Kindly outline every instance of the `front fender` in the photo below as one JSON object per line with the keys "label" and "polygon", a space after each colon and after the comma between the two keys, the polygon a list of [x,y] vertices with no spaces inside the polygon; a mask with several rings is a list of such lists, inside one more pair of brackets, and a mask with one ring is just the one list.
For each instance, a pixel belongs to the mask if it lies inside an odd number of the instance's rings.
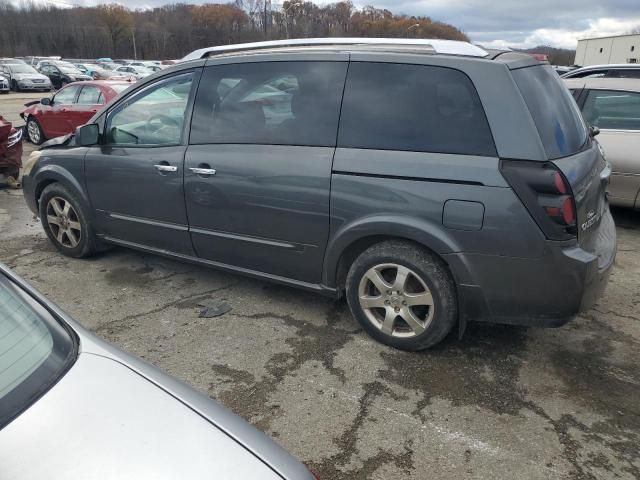
{"label": "front fender", "polygon": [[50,164],[41,167],[36,172],[32,174],[29,182],[32,186],[30,194],[34,196],[33,201],[37,205],[39,195],[42,189],[42,186],[53,182],[58,182],[65,186],[81,199],[88,207],[89,203],[89,198],[81,182],[83,177],[78,177],[60,165]]}
{"label": "front fender", "polygon": [[327,287],[336,287],[336,278],[339,260],[348,247],[358,241],[369,237],[382,236],[410,240],[420,244],[440,255],[459,252],[460,248],[454,238],[446,231],[442,225],[431,222],[421,218],[392,215],[375,215],[359,218],[342,226],[330,237],[325,255],[323,269],[323,282]]}

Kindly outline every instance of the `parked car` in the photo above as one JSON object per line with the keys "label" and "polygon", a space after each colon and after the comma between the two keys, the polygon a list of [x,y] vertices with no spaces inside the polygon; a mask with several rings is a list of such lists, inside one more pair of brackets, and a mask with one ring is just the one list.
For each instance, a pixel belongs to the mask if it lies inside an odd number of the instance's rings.
{"label": "parked car", "polygon": [[640,78],[640,64],[612,64],[608,65],[596,65],[585,67],[575,69],[561,76],[565,79],[574,78]]}
{"label": "parked car", "polygon": [[20,113],[26,125],[26,132],[28,140],[37,145],[48,139],[73,133],[77,127],[84,124],[90,120],[102,105],[106,104],[131,85],[129,82],[103,81],[75,82],[64,87],[51,97],[25,104],[26,108]]}
{"label": "parked car", "polygon": [[60,61],[43,61],[38,64],[37,70],[49,78],[54,88],[59,89],[70,83],[78,81],[85,81],[92,80],[92,77],[83,73],[72,64]]}
{"label": "parked car", "polygon": [[[76,136],[54,142],[26,161],[22,191],[31,210],[40,216],[45,232],[58,250],[71,257],[86,257],[107,244],[121,245],[340,297],[344,292],[353,315],[373,338],[397,348],[416,351],[439,343],[456,324],[461,331],[469,320],[545,326],[559,326],[595,302],[604,290],[616,251],[616,233],[605,194],[610,168],[592,139],[573,98],[550,66],[516,51],[494,55],[465,42],[407,39],[304,39],[207,48],[191,53],[184,62],[139,82],[76,131]],[[52,199],[63,199],[79,214],[75,238],[59,237],[58,220],[50,217]]]}
{"label": "parked car", "polygon": [[123,65],[115,69],[114,72],[124,75],[131,75],[138,79],[141,79],[152,74],[153,72],[147,68],[138,66],[130,65]]}
{"label": "parked car", "polygon": [[51,90],[52,86],[51,82],[48,77],[40,73],[29,65],[23,64],[0,64],[0,74],[9,80],[11,89],[15,91],[30,90],[47,91]]}
{"label": "parked car", "polygon": [[16,129],[12,124],[0,115],[0,177],[5,183],[8,182],[10,186],[19,186],[17,182],[19,175],[19,171],[22,165],[22,129]]}
{"label": "parked car", "polygon": [[640,209],[640,128],[640,79],[616,78],[582,78],[566,80],[566,84],[574,94],[587,123],[599,129],[598,142],[602,145],[608,161],[612,164],[613,172],[608,190],[610,203],[619,206]]}
{"label": "parked car", "polygon": [[120,75],[116,73],[102,67],[98,65],[83,63],[78,63],[73,65],[83,73],[91,77],[95,80],[126,80],[129,76]]}
{"label": "parked car", "polygon": [[10,89],[10,83],[9,76],[5,74],[0,69],[0,94],[5,94],[9,93]]}
{"label": "parked car", "polygon": [[27,64],[23,60],[15,58],[8,58],[4,57],[6,58],[0,58],[0,64]]}
{"label": "parked car", "polygon": [[556,71],[558,75],[562,76],[576,69],[576,67],[570,66],[565,66],[555,65],[551,67]]}
{"label": "parked car", "polygon": [[[187,478],[290,480],[314,480],[309,470],[266,436],[216,402],[142,361],[97,338],[5,267],[0,264],[0,329],[3,333],[0,355],[0,395],[0,461],[3,477],[29,479],[99,478],[103,480],[119,480],[125,478],[152,478],[157,480]],[[69,220],[70,230],[77,220]],[[56,453],[42,456],[43,451]]]}

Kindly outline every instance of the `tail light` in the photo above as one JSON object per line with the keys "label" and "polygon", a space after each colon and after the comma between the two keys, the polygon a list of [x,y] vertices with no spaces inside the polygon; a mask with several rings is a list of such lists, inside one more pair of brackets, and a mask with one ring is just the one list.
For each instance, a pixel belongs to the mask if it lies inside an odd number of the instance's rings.
{"label": "tail light", "polygon": [[501,160],[501,172],[548,239],[555,240],[566,240],[576,238],[577,234],[575,200],[569,183],[560,171],[551,163],[505,160]]}

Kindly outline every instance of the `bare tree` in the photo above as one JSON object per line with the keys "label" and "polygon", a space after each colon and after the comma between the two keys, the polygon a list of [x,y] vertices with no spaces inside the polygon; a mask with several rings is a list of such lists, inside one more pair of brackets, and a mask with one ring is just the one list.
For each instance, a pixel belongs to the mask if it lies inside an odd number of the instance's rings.
{"label": "bare tree", "polygon": [[435,21],[428,17],[409,17],[373,7],[357,8],[349,0],[320,6],[308,0],[273,1],[269,0],[236,0],[231,3],[210,3],[199,5],[176,3],[155,8],[131,10],[119,4],[103,5],[96,7],[59,8],[40,2],[14,4],[14,0],[0,0],[0,56],[57,55],[69,58],[93,58],[107,56],[117,58],[137,56],[141,58],[180,58],[192,50],[206,46],[271,39],[334,36],[372,36],[405,37],[410,26],[419,25],[409,31],[415,37],[467,40],[466,35],[454,26]]}

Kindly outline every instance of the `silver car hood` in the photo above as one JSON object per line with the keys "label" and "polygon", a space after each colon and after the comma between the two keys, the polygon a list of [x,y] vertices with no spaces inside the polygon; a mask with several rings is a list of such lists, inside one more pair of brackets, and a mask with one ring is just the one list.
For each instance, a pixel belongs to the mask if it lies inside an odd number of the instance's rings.
{"label": "silver car hood", "polygon": [[[91,333],[27,283],[0,263],[0,273],[5,274],[54,315],[69,325],[79,337],[79,357],[66,375],[29,409],[0,431],[0,479],[15,478],[22,480],[50,480],[76,478],[103,480],[188,479],[258,479],[315,480],[305,466],[265,435],[218,403],[140,359],[129,355]],[[247,462],[247,468],[262,467],[258,476],[240,475],[245,470],[238,464]],[[237,469],[228,472],[219,469],[229,463],[229,457]],[[142,472],[138,465],[146,466],[146,472]],[[197,476],[190,464],[198,467]],[[73,466],[85,465],[85,471]],[[76,437],[82,438],[84,443],[75,441]],[[65,472],[63,465],[73,469]],[[136,389],[145,393],[132,393]],[[91,467],[95,463],[101,470]]]}
{"label": "silver car hood", "polygon": [[49,78],[44,75],[40,74],[34,74],[36,73],[30,74],[17,73],[12,75],[16,80],[35,79],[47,79]]}
{"label": "silver car hood", "polygon": [[25,412],[3,429],[0,435],[0,470],[2,478],[28,480],[80,478],[106,480],[179,479],[280,479],[278,475],[260,460],[193,410],[126,366],[112,359],[89,353],[82,353],[68,373],[46,394]]}

